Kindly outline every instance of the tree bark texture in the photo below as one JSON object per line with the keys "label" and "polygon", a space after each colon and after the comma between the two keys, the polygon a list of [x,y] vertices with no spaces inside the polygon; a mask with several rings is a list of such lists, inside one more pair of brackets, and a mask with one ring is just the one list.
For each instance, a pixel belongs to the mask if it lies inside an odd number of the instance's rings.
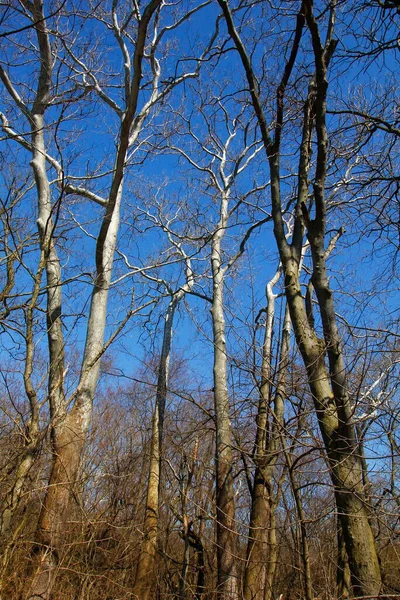
{"label": "tree bark texture", "polygon": [[337,521],[337,550],[338,554],[337,565],[337,595],[340,600],[349,598],[351,586],[349,566],[345,542],[339,519]]}

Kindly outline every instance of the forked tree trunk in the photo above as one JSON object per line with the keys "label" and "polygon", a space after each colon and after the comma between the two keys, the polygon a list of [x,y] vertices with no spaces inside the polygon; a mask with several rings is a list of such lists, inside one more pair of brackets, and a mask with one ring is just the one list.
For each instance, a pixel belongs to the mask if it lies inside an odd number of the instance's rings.
{"label": "forked tree trunk", "polygon": [[[277,93],[276,122],[272,138],[259,94],[259,85],[248,54],[235,26],[232,13],[226,0],[218,0],[227,23],[228,31],[237,49],[247,77],[252,103],[257,117],[270,167],[272,208],[275,236],[284,272],[286,295],[297,344],[303,359],[329,463],[331,477],[334,488],[337,510],[343,531],[349,562],[354,595],[378,596],[381,586],[381,576],[373,532],[370,525],[362,486],[362,469],[352,417],[343,356],[337,326],[332,293],[328,283],[325,252],[326,215],[325,186],[328,142],[326,122],[327,69],[336,44],[332,37],[335,18],[335,3],[331,4],[326,43],[322,45],[318,23],[314,17],[312,0],[303,0],[298,14],[291,48]],[[286,241],[281,198],[280,160],[281,140],[284,118],[284,101],[286,89],[299,51],[301,39],[305,23],[310,31],[315,64],[315,75],[310,79],[309,94],[304,107],[303,136],[300,149],[296,218],[292,244]],[[312,282],[316,292],[324,333],[324,340],[319,339],[305,306],[302,295],[299,266],[305,226],[310,244],[313,264]],[[313,185],[316,218],[311,219],[307,212],[312,135],[315,127],[317,146],[316,170]],[[328,358],[329,371],[324,361]]]}
{"label": "forked tree trunk", "polygon": [[[284,406],[283,403],[289,346],[290,328],[290,321],[287,308],[285,312],[280,349],[278,378],[272,410],[271,388],[273,375],[272,370],[272,343],[275,307],[275,296],[273,292],[273,287],[277,282],[280,276],[280,268],[267,286],[267,311],[263,349],[261,372],[260,396],[257,419],[257,429],[254,454],[254,461],[256,465],[254,477],[251,508],[243,592],[245,600],[261,600],[268,595],[266,577],[271,549],[269,542],[274,540],[271,534],[272,512],[274,506],[273,491],[273,482],[279,448]],[[269,575],[269,581],[272,575],[270,570]],[[268,589],[272,586],[268,581]]]}
{"label": "forked tree trunk", "polygon": [[[285,279],[288,301],[297,342],[307,369],[309,383],[327,453],[335,495],[338,515],[342,528],[348,554],[354,594],[371,595],[378,594],[381,586],[380,572],[373,533],[370,525],[363,492],[362,467],[358,451],[354,428],[351,424],[351,412],[345,386],[335,397],[333,392],[330,377],[325,364],[326,343],[318,339],[314,331],[309,324],[301,294],[296,262],[291,258],[286,262],[287,269]],[[334,353],[334,360],[342,360],[340,345],[336,343],[334,348],[327,348],[328,355]],[[337,373],[344,376],[344,365]],[[321,297],[320,306],[326,309],[325,303]],[[327,294],[331,301],[331,292]],[[330,317],[336,317],[331,312]]]}
{"label": "forked tree trunk", "polygon": [[[61,273],[60,266],[52,238],[51,217],[37,220],[43,240],[50,236],[46,266],[48,289],[47,323],[50,360],[49,375],[49,397],[51,425],[52,465],[49,483],[39,518],[37,533],[32,555],[32,569],[33,573],[28,589],[28,598],[40,598],[47,600],[50,596],[58,570],[59,556],[66,524],[71,517],[71,509],[75,497],[82,452],[91,419],[92,407],[100,365],[100,359],[103,349],[107,302],[116,238],[118,229],[121,197],[121,187],[115,197],[111,198],[104,217],[97,243],[97,276],[92,295],[85,348],[82,364],[81,375],[72,409],[68,410],[64,395],[64,345],[61,318]],[[45,170],[44,151],[40,151],[40,175],[44,178]],[[39,155],[35,161],[39,163]]]}
{"label": "forked tree trunk", "polygon": [[52,56],[49,32],[47,28],[41,0],[30,2],[23,0],[26,9],[31,12],[35,25],[41,60],[38,89],[30,118],[32,126],[32,163],[38,194],[39,216],[38,225],[42,251],[46,259],[47,291],[47,322],[50,363],[49,368],[49,399],[51,423],[52,461],[50,480],[40,514],[36,538],[32,554],[32,576],[27,582],[26,596],[30,599],[49,600],[59,566],[59,557],[63,533],[70,516],[79,474],[82,451],[91,419],[92,407],[99,374],[100,359],[104,350],[104,337],[109,289],[120,218],[120,209],[127,152],[132,140],[136,139],[144,120],[143,114],[135,127],[131,128],[136,114],[142,71],[143,50],[146,42],[148,25],[161,0],[151,0],[145,9],[138,26],[137,40],[133,59],[134,71],[129,94],[126,99],[126,112],[122,115],[115,165],[109,196],[96,244],[96,277],[92,294],[85,346],[79,383],[74,396],[72,409],[68,410],[67,402],[64,397],[64,344],[62,326],[61,270],[53,239],[53,212],[49,183],[46,170],[46,153],[44,135],[44,114],[49,105],[52,70]]}
{"label": "forked tree trunk", "polygon": [[[36,30],[41,59],[40,73],[38,87],[31,114],[31,135],[32,159],[31,164],[35,179],[38,199],[38,217],[37,222],[42,256],[44,261],[47,287],[47,333],[49,353],[48,392],[51,426],[51,441],[53,453],[52,474],[50,478],[52,488],[48,488],[41,511],[35,543],[32,553],[33,578],[29,593],[32,598],[40,597],[47,600],[55,576],[57,559],[57,544],[61,523],[64,517],[66,492],[63,486],[68,485],[68,480],[63,472],[60,480],[55,480],[53,475],[59,455],[63,455],[65,444],[58,444],[58,427],[62,426],[65,415],[64,382],[64,342],[61,319],[62,309],[62,297],[61,268],[54,242],[54,216],[57,217],[57,208],[52,207],[50,184],[47,176],[44,113],[48,106],[52,73],[52,55],[49,36],[44,18],[42,2],[36,0],[31,4],[25,3],[37,23]],[[43,535],[43,520],[48,511],[51,514],[46,530],[50,531],[54,529],[54,535]],[[60,505],[48,510],[49,504],[53,507],[52,496],[56,496],[60,492]],[[66,460],[61,459],[64,465],[69,465],[70,457]],[[64,470],[59,467],[60,473]]]}

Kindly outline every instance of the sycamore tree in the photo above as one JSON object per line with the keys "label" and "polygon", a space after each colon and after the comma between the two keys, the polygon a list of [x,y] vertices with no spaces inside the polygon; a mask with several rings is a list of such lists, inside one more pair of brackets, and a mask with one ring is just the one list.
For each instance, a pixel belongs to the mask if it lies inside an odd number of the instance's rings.
{"label": "sycamore tree", "polygon": [[169,145],[169,149],[178,155],[183,163],[187,164],[197,181],[198,199],[188,205],[187,212],[192,211],[198,214],[208,209],[208,219],[203,219],[186,233],[188,240],[200,247],[207,266],[202,278],[211,281],[200,290],[194,286],[192,293],[200,296],[209,303],[211,315],[211,333],[213,365],[213,388],[216,435],[215,454],[216,476],[216,542],[218,595],[222,598],[238,598],[240,593],[240,578],[238,570],[238,539],[236,520],[234,479],[235,475],[235,447],[232,420],[232,403],[228,377],[229,350],[227,341],[225,296],[230,275],[245,251],[247,243],[253,232],[270,220],[270,215],[258,209],[257,198],[268,185],[257,173],[257,161],[262,147],[254,128],[253,119],[249,118],[246,108],[229,98],[229,84],[219,84],[208,75],[218,91],[212,99],[205,90],[197,89],[198,97],[196,112],[191,107],[184,115],[179,115],[178,134]]}

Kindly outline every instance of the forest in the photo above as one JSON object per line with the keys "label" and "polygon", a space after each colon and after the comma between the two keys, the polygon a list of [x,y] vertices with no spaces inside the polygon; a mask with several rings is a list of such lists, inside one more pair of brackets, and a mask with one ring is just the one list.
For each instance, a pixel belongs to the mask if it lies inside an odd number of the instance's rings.
{"label": "forest", "polygon": [[391,0],[1,0],[0,23],[0,600],[327,600],[400,598],[400,339],[399,290],[400,206],[399,1]]}

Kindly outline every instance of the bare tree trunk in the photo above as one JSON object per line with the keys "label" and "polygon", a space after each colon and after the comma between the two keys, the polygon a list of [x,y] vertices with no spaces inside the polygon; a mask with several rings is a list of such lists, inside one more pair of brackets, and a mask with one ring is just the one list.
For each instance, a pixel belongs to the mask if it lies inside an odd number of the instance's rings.
{"label": "bare tree trunk", "polygon": [[[58,489],[53,474],[59,453],[63,454],[63,444],[68,442],[59,442],[58,428],[65,416],[64,389],[64,342],[61,319],[62,305],[61,269],[53,239],[54,227],[54,212],[51,200],[50,184],[47,175],[46,162],[44,113],[48,106],[52,73],[52,55],[49,36],[44,19],[42,3],[37,0],[31,4],[25,4],[37,23],[36,32],[40,50],[41,64],[37,91],[30,117],[32,128],[31,132],[32,158],[31,165],[34,173],[38,198],[38,226],[42,255],[44,259],[47,283],[47,331],[49,354],[48,390],[50,414],[52,425],[51,438],[54,461],[50,483],[39,519],[36,541],[33,549],[34,581],[38,581],[31,591],[31,597],[40,596],[47,599],[55,573],[55,566],[57,562],[57,545],[61,524],[64,518],[66,493],[64,488]],[[46,507],[53,495],[57,495],[60,490],[60,503],[56,510],[50,510],[50,527],[42,528],[45,524],[43,520],[47,512]],[[45,536],[45,529],[54,531],[53,535]],[[62,472],[61,481],[64,486],[67,480]],[[64,463],[69,464],[71,456]],[[57,206],[55,216],[57,217]]]}
{"label": "bare tree trunk", "polygon": [[[277,461],[277,453],[282,444],[284,412],[284,400],[286,393],[286,383],[289,360],[291,322],[289,309],[286,302],[285,312],[280,345],[279,369],[274,401],[274,413],[272,446],[273,448],[272,460]],[[285,475],[283,470],[277,486],[277,495],[272,500],[270,514],[270,522],[268,534],[268,557],[264,593],[264,600],[270,600],[274,597],[273,590],[273,584],[277,566],[278,552],[276,517],[276,510]],[[281,443],[277,442],[279,436]]]}
{"label": "bare tree trunk", "polygon": [[187,579],[189,564],[190,554],[189,531],[188,526],[186,520],[186,524],[184,521],[184,533],[183,531],[184,546],[183,559],[179,585],[179,596],[180,600],[184,600],[186,596]]}
{"label": "bare tree trunk", "polygon": [[144,538],[139,556],[133,591],[134,595],[141,600],[147,600],[154,588],[155,580],[155,562],[159,525],[158,520],[159,510],[160,479],[164,417],[168,385],[168,373],[170,357],[174,314],[178,303],[182,295],[178,294],[172,298],[168,307],[165,319],[162,348],[159,364],[155,408],[153,414],[150,453],[150,461],[147,487],[144,529]]}
{"label": "bare tree trunk", "polygon": [[34,548],[32,552],[33,574],[29,589],[29,598],[49,598],[57,573],[59,561],[59,553],[62,547],[63,537],[68,521],[71,517],[71,499],[76,491],[76,482],[80,464],[80,458],[85,438],[81,425],[79,417],[75,418],[75,412],[65,416],[62,423],[53,434],[53,463],[47,491],[39,519]]}
{"label": "bare tree trunk", "polygon": [[[96,280],[93,288],[81,374],[72,409],[67,413],[67,403],[64,398],[64,347],[61,318],[61,271],[53,240],[53,210],[50,197],[50,188],[46,172],[46,160],[43,113],[47,107],[51,80],[52,57],[49,36],[40,0],[36,0],[32,3],[25,3],[33,15],[41,54],[41,70],[37,95],[32,112],[32,164],[38,191],[39,213],[38,224],[42,249],[45,254],[48,292],[47,319],[50,361],[49,376],[49,395],[53,460],[49,484],[40,515],[32,559],[33,576],[29,584],[27,595],[31,599],[49,600],[57,573],[62,534],[69,518],[78,480],[82,451],[91,419],[92,405],[97,384],[101,358],[104,348],[104,336],[108,297],[115,249],[120,219],[120,209],[126,157],[130,143],[139,132],[131,129],[136,112],[142,72],[143,49],[150,20],[160,1],[152,0],[144,11],[138,27],[138,37],[135,50],[133,81],[127,101],[126,111],[122,117],[115,166],[108,201],[96,243]],[[145,117],[138,121],[139,130]]]}
{"label": "bare tree trunk", "polygon": [[19,506],[22,493],[24,489],[26,480],[34,462],[36,453],[34,449],[28,449],[18,467],[13,485],[6,496],[5,501],[5,505],[1,515],[0,524],[0,529],[2,544],[0,575],[0,600],[2,600],[2,590],[5,583],[5,576],[7,569],[12,548],[21,530],[25,523],[25,519],[23,517],[18,524],[13,527],[12,520]]}
{"label": "bare tree trunk", "polygon": [[4,542],[4,550],[2,554],[0,580],[0,593],[2,588],[4,576],[7,568],[10,550],[16,535],[20,529],[21,524],[12,532],[12,521],[20,503],[21,496],[24,490],[26,480],[35,460],[38,450],[40,441],[39,422],[39,405],[37,395],[32,380],[34,352],[34,339],[33,334],[34,314],[40,290],[45,261],[42,251],[35,279],[33,292],[25,314],[26,327],[25,331],[26,351],[24,374],[24,386],[30,409],[30,415],[25,434],[25,446],[22,459],[17,468],[13,484],[6,496],[4,506],[0,520],[0,529],[1,537]]}
{"label": "bare tree trunk", "polygon": [[305,515],[299,487],[297,483],[293,467],[293,462],[291,456],[285,447],[285,455],[288,466],[289,476],[292,491],[295,502],[298,519],[298,523],[301,551],[301,562],[303,566],[303,580],[305,596],[306,600],[313,600],[309,549],[306,529],[305,524]]}
{"label": "bare tree trunk", "polygon": [[201,600],[204,596],[206,592],[205,579],[205,565],[204,548],[201,539],[202,530],[204,525],[204,521],[203,520],[200,529],[199,535],[194,535],[193,542],[193,546],[196,552],[196,564],[197,576],[195,592],[195,596],[196,600]]}
{"label": "bare tree trunk", "polygon": [[218,596],[224,600],[232,600],[238,597],[238,588],[236,566],[237,557],[236,542],[235,510],[233,480],[232,429],[227,383],[227,361],[225,331],[225,320],[223,300],[224,276],[221,254],[221,240],[224,234],[227,218],[228,195],[223,195],[221,202],[221,215],[217,230],[212,239],[212,253],[211,258],[213,282],[213,294],[211,311],[213,330],[214,354],[213,379],[214,383],[214,401],[216,421],[216,495],[217,541],[218,585]]}
{"label": "bare tree trunk", "polygon": [[155,576],[155,562],[159,529],[159,510],[160,484],[163,438],[164,418],[168,387],[168,380],[174,318],[175,312],[180,302],[186,293],[190,291],[194,283],[194,277],[190,259],[184,252],[180,244],[175,245],[185,263],[186,282],[177,292],[173,293],[166,282],[160,281],[171,291],[171,298],[166,312],[164,325],[162,346],[158,369],[156,399],[152,422],[149,469],[147,487],[144,526],[144,538],[139,555],[133,590],[134,594],[141,600],[147,600],[154,588]]}
{"label": "bare tree trunk", "polygon": [[34,457],[32,452],[28,452],[19,465],[16,472],[14,483],[6,496],[0,522],[0,534],[2,540],[7,540],[11,530],[11,522],[15,512],[18,507],[21,494],[25,481],[33,463]]}
{"label": "bare tree trunk", "polygon": [[337,551],[338,555],[337,574],[337,595],[340,600],[349,598],[350,594],[351,581],[350,580],[350,573],[346,547],[339,519],[337,519]]}
{"label": "bare tree trunk", "polygon": [[286,277],[286,286],[293,325],[300,350],[307,368],[309,382],[327,452],[334,487],[339,519],[343,528],[352,576],[352,581],[355,593],[367,595],[378,594],[380,587],[380,574],[373,535],[369,522],[368,515],[363,496],[362,477],[362,470],[353,428],[350,424],[350,415],[345,417],[343,413],[349,405],[340,405],[333,394],[324,360],[325,352],[324,344],[317,338],[314,331],[309,328],[299,286],[291,267]]}
{"label": "bare tree trunk", "polygon": [[186,596],[187,583],[190,560],[190,547],[199,548],[202,553],[202,546],[199,538],[192,530],[193,523],[190,519],[188,512],[188,497],[194,475],[198,449],[198,438],[194,445],[193,456],[190,461],[190,467],[187,463],[186,456],[184,462],[184,469],[187,470],[187,479],[183,475],[180,484],[182,519],[182,537],[184,541],[184,547],[179,586],[179,599],[184,600]]}
{"label": "bare tree trunk", "polygon": [[[120,189],[113,203],[110,198],[112,208],[111,215],[107,209],[97,244],[97,278],[92,297],[81,376],[72,409],[68,413],[63,394],[63,341],[61,327],[61,296],[60,273],[56,273],[59,281],[48,289],[51,295],[51,302],[56,305],[51,307],[48,300],[48,332],[50,353],[49,394],[51,422],[52,465],[49,483],[39,519],[36,540],[33,550],[33,575],[28,594],[30,598],[49,598],[56,577],[63,532],[70,516],[72,503],[75,496],[82,452],[91,418],[92,404],[97,383],[103,344],[108,293],[117,231],[119,224],[119,213],[121,194]],[[54,268],[56,263],[53,257],[49,267]],[[56,315],[57,320],[50,320]]]}
{"label": "bare tree trunk", "polygon": [[252,494],[251,512],[249,528],[249,539],[247,548],[244,581],[244,590],[243,595],[246,600],[256,600],[264,598],[265,587],[266,583],[266,575],[267,561],[269,561],[269,544],[268,546],[271,515],[271,490],[260,469],[256,467],[254,478]]}
{"label": "bare tree trunk", "polygon": [[218,596],[227,600],[237,598],[239,592],[236,548],[237,544],[233,476],[233,437],[227,379],[226,328],[224,306],[224,290],[226,274],[244,252],[246,243],[253,230],[267,220],[268,218],[250,226],[242,239],[237,252],[230,256],[224,255],[222,244],[228,225],[229,220],[238,210],[247,195],[243,196],[233,207],[229,207],[230,196],[237,179],[257,156],[261,148],[255,140],[250,144],[247,135],[247,129],[243,128],[244,138],[243,148],[240,152],[231,150],[233,141],[242,126],[239,118],[230,119],[223,104],[219,103],[225,115],[227,134],[225,142],[211,135],[208,140],[201,143],[195,133],[190,131],[196,146],[200,143],[201,151],[215,156],[208,167],[202,166],[184,151],[175,148],[193,167],[207,174],[219,200],[219,218],[215,228],[207,237],[211,246],[212,297],[206,299],[211,301],[214,354],[213,373],[216,434],[216,521]]}
{"label": "bare tree trunk", "polygon": [[[267,543],[268,547],[267,561],[264,590],[264,600],[273,600],[275,596],[273,591],[275,578],[278,562],[278,557],[279,549],[277,535],[276,509],[277,507],[277,499],[276,497],[272,503],[271,503],[270,518]],[[283,482],[279,481],[279,488]]]}
{"label": "bare tree trunk", "polygon": [[200,523],[198,533],[193,529],[194,522],[190,518],[188,510],[188,503],[189,493],[195,472],[199,444],[199,440],[196,438],[190,464],[185,459],[185,466],[187,470],[187,481],[183,480],[181,486],[181,508],[182,514],[178,517],[182,524],[182,536],[184,540],[184,547],[179,589],[179,597],[182,599],[186,598],[188,586],[188,575],[190,563],[190,548],[193,548],[196,554],[195,559],[195,571],[197,571],[196,582],[194,588],[194,597],[198,600],[206,593],[205,582],[205,564],[204,549],[202,541],[202,537],[204,530],[204,520],[200,518]]}
{"label": "bare tree trunk", "polygon": [[[52,31],[47,29],[43,0],[20,0],[37,39],[39,74],[32,109],[25,104],[4,69],[0,65],[0,78],[11,99],[28,122],[31,133],[31,142],[8,126],[6,116],[1,114],[3,128],[9,137],[33,154],[31,163],[36,183],[39,211],[38,225],[41,248],[41,263],[47,277],[47,324],[49,356],[48,390],[52,457],[50,481],[41,510],[36,539],[32,554],[33,579],[27,582],[27,595],[33,598],[40,596],[44,600],[49,598],[57,570],[64,525],[69,519],[79,473],[82,451],[91,419],[92,407],[99,373],[100,359],[105,350],[104,337],[108,296],[120,217],[120,208],[128,153],[136,143],[141,129],[153,106],[181,82],[196,75],[196,71],[183,74],[165,82],[160,82],[160,64],[156,56],[157,47],[161,44],[162,35],[172,27],[167,27],[150,41],[152,49],[148,51],[148,29],[154,14],[161,5],[161,0],[151,0],[140,8],[133,6],[127,23],[137,22],[136,36],[126,36],[118,24],[119,2],[112,3],[112,27],[124,59],[124,91],[122,108],[100,88],[89,66],[84,65],[82,56],[75,56],[73,46],[67,52],[71,70],[78,69],[80,76],[85,73],[83,84],[84,93],[95,93],[120,121],[114,168],[110,170],[112,178],[107,201],[89,190],[65,182],[63,167],[46,152],[44,114],[52,102],[52,71],[57,57],[51,46]],[[62,280],[54,233],[57,223],[58,210],[64,193],[73,193],[100,204],[105,209],[97,239],[95,255],[96,275],[93,287],[79,382],[75,391],[69,399],[64,398],[64,344],[62,328]],[[61,190],[58,202],[52,204],[50,185],[46,169],[46,162],[55,169]],[[150,93],[145,95],[140,109],[143,60],[148,61],[150,74]],[[28,396],[32,405],[35,395],[32,384]],[[126,43],[127,38],[134,49],[130,51]],[[57,41],[64,43],[61,35]],[[123,323],[129,319],[130,312]]]}
{"label": "bare tree trunk", "polygon": [[245,600],[260,600],[264,597],[266,570],[268,558],[268,533],[270,525],[272,500],[271,496],[274,467],[276,463],[279,440],[279,434],[276,430],[282,417],[280,410],[274,416],[274,423],[270,423],[271,402],[272,356],[272,341],[275,311],[275,296],[272,289],[279,279],[281,272],[279,268],[275,275],[267,285],[266,291],[267,299],[267,309],[261,369],[260,395],[257,418],[257,428],[253,461],[254,460],[256,466],[252,490],[252,498],[249,529],[243,592]]}
{"label": "bare tree trunk", "polygon": [[[291,49],[278,90],[274,138],[270,133],[259,94],[259,87],[249,56],[235,27],[232,14],[226,0],[218,0],[226,20],[229,33],[238,51],[247,76],[253,107],[259,123],[270,168],[272,207],[275,237],[279,251],[285,277],[285,289],[296,339],[307,371],[309,384],[329,462],[338,513],[342,527],[348,555],[354,594],[362,595],[378,595],[381,588],[381,574],[372,530],[369,522],[362,486],[362,467],[358,452],[354,427],[351,423],[351,410],[346,380],[346,374],[337,326],[332,293],[329,286],[326,270],[326,252],[324,246],[326,230],[326,205],[324,193],[327,164],[326,96],[328,84],[326,77],[328,65],[336,45],[332,38],[335,15],[335,4],[331,8],[325,46],[321,42],[318,24],[313,15],[312,0],[304,0],[297,16],[296,27]],[[303,137],[300,154],[297,210],[292,244],[286,242],[281,200],[279,155],[284,114],[284,100],[286,87],[295,63],[305,23],[310,31],[316,70],[310,84],[310,92],[304,107]],[[312,282],[316,292],[324,331],[324,340],[318,339],[312,320],[308,318],[301,291],[299,265],[305,224],[310,242],[313,266]],[[307,212],[311,142],[314,125],[317,139],[317,151],[316,170],[313,187],[315,204],[315,217],[312,221]],[[329,362],[329,372],[325,363],[325,355]]]}
{"label": "bare tree trunk", "polygon": [[[324,50],[320,40],[318,26],[313,14],[311,1],[305,4],[306,21],[311,34],[316,66],[315,120],[318,148],[314,190],[316,206],[316,219],[311,223],[303,200],[301,206],[310,244],[313,264],[312,282],[316,292],[323,326],[324,340],[322,347],[314,332],[314,341],[323,350],[318,358],[308,345],[312,338],[306,341],[297,333],[298,342],[309,376],[311,390],[315,388],[314,400],[329,460],[337,507],[347,549],[354,593],[359,595],[378,594],[381,587],[381,574],[363,489],[363,470],[357,442],[355,427],[351,422],[352,412],[347,384],[346,371],[337,323],[332,291],[329,285],[326,264],[328,252],[325,248],[326,216],[326,205],[324,192],[327,164],[327,154],[328,140],[326,124],[326,94],[328,85],[326,75],[329,55],[337,45],[329,39]],[[329,376],[323,358],[327,354],[329,365]],[[316,372],[310,362],[310,358],[315,362]]]}

